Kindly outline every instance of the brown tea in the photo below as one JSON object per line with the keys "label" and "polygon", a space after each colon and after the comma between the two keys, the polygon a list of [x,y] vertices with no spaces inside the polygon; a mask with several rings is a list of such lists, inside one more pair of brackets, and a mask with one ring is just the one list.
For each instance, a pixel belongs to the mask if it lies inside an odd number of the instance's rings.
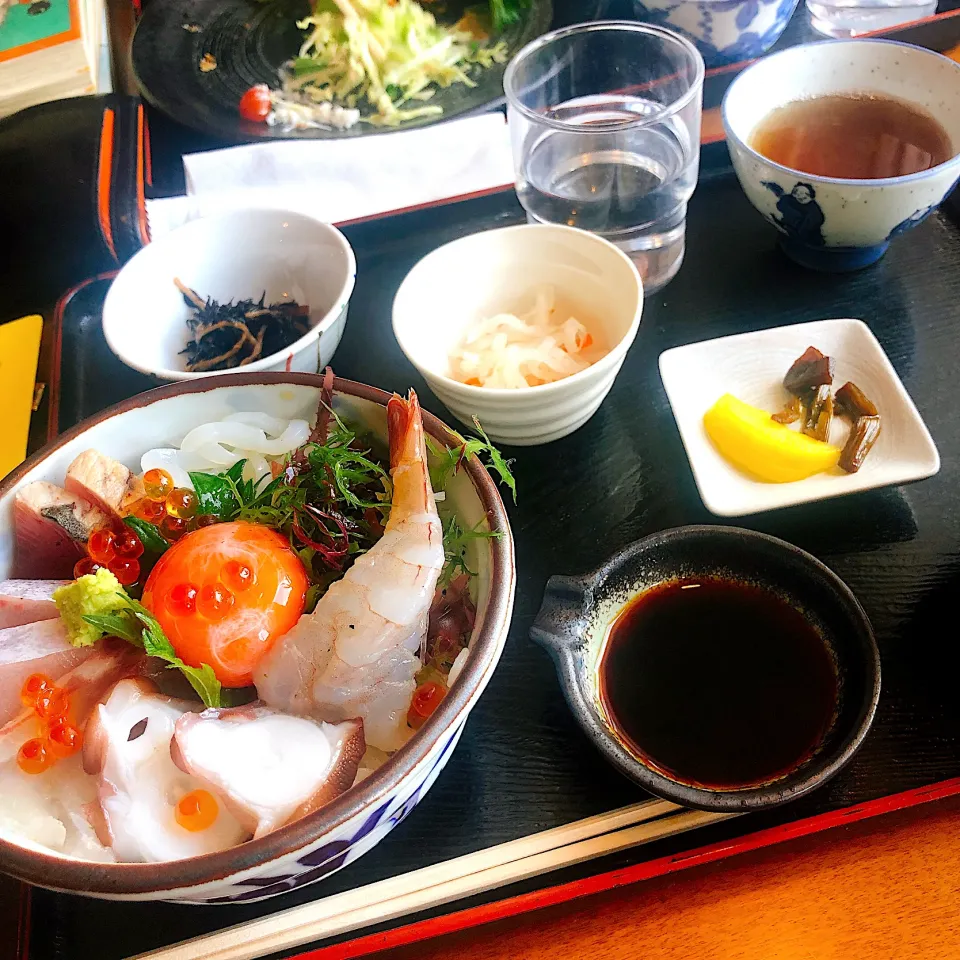
{"label": "brown tea", "polygon": [[917,107],[896,99],[869,95],[828,95],[789,103],[774,110],[761,120],[750,139],[750,146],[766,158],[795,170],[815,175],[847,179],[875,179],[909,174],[931,168],[953,157],[953,149],[949,136],[940,123]]}

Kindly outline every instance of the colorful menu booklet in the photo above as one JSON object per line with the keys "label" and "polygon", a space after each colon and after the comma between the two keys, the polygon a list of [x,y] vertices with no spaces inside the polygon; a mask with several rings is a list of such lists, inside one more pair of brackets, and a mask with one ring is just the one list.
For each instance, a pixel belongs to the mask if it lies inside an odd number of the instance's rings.
{"label": "colorful menu booklet", "polygon": [[103,0],[0,0],[0,118],[35,104],[56,99],[94,93],[97,88],[100,66],[99,58],[103,17]]}

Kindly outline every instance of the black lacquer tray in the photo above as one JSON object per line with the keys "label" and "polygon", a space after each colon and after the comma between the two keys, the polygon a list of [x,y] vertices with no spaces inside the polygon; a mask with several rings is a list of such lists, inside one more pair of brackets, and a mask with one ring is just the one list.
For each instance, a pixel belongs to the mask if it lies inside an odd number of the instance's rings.
{"label": "black lacquer tray", "polygon": [[[854,762],[823,789],[779,811],[743,817],[533,880],[471,901],[494,900],[817,816],[830,825],[829,812],[960,777],[960,698],[956,693],[960,650],[950,626],[960,575],[960,418],[955,371],[960,363],[960,230],[948,211],[938,213],[892,247],[882,262],[857,274],[813,274],[787,261],[777,247],[775,233],[750,206],[729,170],[704,174],[689,209],[686,261],[674,282],[646,302],[640,333],[609,397],[594,418],[576,434],[545,447],[514,449],[520,503],[510,508],[519,568],[516,609],[506,652],[445,773],[415,812],[369,855],[320,884],[259,905],[220,907],[103,902],[34,890],[28,960],[113,960],[644,799],[644,795],[605,763],[568,713],[549,658],[526,636],[550,574],[588,571],[621,545],[667,526],[716,521],[702,506],[657,371],[657,356],[668,347],[715,336],[829,317],[860,317],[870,325],[920,409],[941,452],[941,474],[911,487],[876,491],[751,517],[743,525],[782,537],[813,553],[846,580],[867,610],[877,633],[883,664],[883,690],[874,728]],[[341,375],[399,391],[416,386],[425,407],[442,416],[446,413],[399,351],[389,326],[393,294],[408,269],[426,252],[459,235],[522,221],[523,215],[512,190],[344,228],[358,255],[358,283],[334,369]],[[152,384],[114,359],[99,334],[100,310],[108,281],[101,278],[76,289],[61,305],[60,429]]]}

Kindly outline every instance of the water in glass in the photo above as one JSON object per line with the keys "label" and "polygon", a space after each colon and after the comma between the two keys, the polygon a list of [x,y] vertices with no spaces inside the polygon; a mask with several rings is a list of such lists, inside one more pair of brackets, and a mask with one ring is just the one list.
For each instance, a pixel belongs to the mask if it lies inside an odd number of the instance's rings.
{"label": "water in glass", "polygon": [[[597,233],[617,244],[637,263],[648,290],[659,288],[675,275],[683,259],[685,207],[697,183],[699,144],[692,144],[687,127],[676,115],[657,123],[654,118],[663,111],[663,105],[637,97],[605,94],[571,99],[547,111],[545,117],[578,127],[562,129],[546,125],[529,130],[517,183],[518,195],[531,221],[568,224]],[[636,119],[651,119],[655,122],[637,126]]]}

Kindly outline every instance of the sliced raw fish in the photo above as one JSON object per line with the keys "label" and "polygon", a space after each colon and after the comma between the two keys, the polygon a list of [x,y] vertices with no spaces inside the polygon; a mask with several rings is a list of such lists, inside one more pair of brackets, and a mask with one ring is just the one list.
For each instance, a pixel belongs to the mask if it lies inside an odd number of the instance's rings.
{"label": "sliced raw fish", "polygon": [[[138,649],[123,641],[107,639],[90,648],[84,648],[78,651],[83,658],[77,665],[59,677],[51,677],[70,699],[69,718],[78,729],[83,729],[96,703],[121,679],[138,675],[152,658],[145,657]],[[37,734],[36,716],[32,708],[23,707],[19,700],[19,689],[16,689],[16,704],[20,711],[0,727],[0,764],[13,759],[23,742]],[[17,630],[37,630],[55,625],[59,627],[61,621],[45,621],[41,623],[12,629]],[[6,703],[10,703],[13,698],[8,696]]]}
{"label": "sliced raw fish", "polygon": [[336,725],[284,714],[257,703],[243,707],[206,710],[199,714],[186,714],[177,721],[171,752],[174,762],[183,770],[197,776],[222,795],[236,817],[258,838],[325,805],[353,785],[365,748],[362,720],[349,720]]}
{"label": "sliced raw fish", "polygon": [[110,847],[118,860],[126,862],[154,862],[186,858],[224,849],[246,840],[250,832],[238,822],[219,797],[216,817],[206,829],[187,830],[176,821],[176,806],[183,797],[201,788],[210,791],[209,785],[176,767],[171,758],[171,742],[177,721],[201,705],[160,695],[146,679],[125,679],[115,685],[104,702],[97,705],[86,727],[83,754],[85,772],[98,778],[98,797],[103,816],[101,841]]}
{"label": "sliced raw fish", "polygon": [[45,481],[36,481],[20,488],[15,497],[15,521],[16,543],[15,572],[19,578],[71,577],[74,565],[85,553],[85,546],[91,532],[110,523],[109,516],[83,498]]}
{"label": "sliced raw fish", "polygon": [[136,484],[136,479],[129,469],[121,463],[91,448],[78,455],[69,466],[66,475],[64,485],[67,492],[84,498],[109,515],[120,516],[121,507],[131,494]]}
{"label": "sliced raw fish", "polygon": [[25,774],[14,761],[0,765],[0,831],[17,840],[25,838],[63,855],[92,861],[109,862],[115,859],[110,849],[101,843],[85,814],[91,803],[96,804],[97,781],[83,772],[80,755],[76,754],[58,761],[41,774]]}
{"label": "sliced raw fish", "polygon": [[0,725],[5,724],[23,710],[20,694],[24,681],[32,674],[41,673],[56,681],[89,657],[95,648],[75,648],[68,643],[62,622],[58,618],[0,629]]}
{"label": "sliced raw fish", "polygon": [[52,597],[53,591],[69,582],[65,580],[27,580],[19,579],[0,581],[0,629],[59,618],[59,613]]}

